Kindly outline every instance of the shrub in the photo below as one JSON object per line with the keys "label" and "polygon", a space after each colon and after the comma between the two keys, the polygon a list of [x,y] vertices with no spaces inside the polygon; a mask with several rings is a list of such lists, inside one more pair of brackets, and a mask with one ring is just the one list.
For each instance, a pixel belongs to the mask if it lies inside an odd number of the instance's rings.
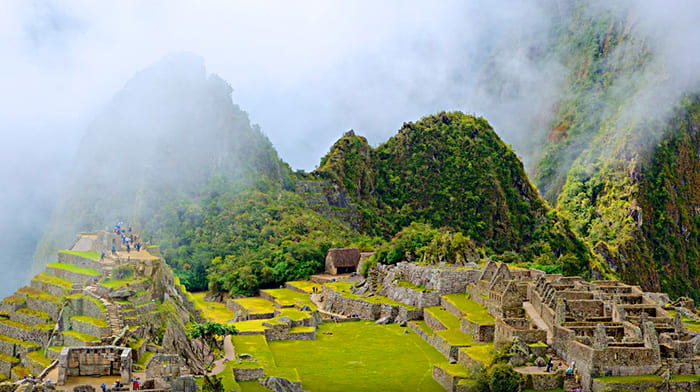
{"label": "shrub", "polygon": [[515,372],[512,366],[508,364],[495,364],[489,370],[489,387],[491,392],[510,392],[519,390],[520,376],[517,372]]}

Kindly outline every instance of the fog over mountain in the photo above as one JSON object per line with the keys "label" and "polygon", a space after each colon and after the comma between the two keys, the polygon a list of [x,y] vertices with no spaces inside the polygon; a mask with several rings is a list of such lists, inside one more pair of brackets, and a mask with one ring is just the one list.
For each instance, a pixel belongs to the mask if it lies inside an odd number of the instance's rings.
{"label": "fog over mountain", "polygon": [[[365,1],[343,2],[311,1],[291,4],[284,1],[257,2],[217,1],[125,1],[115,2],[31,0],[0,2],[0,51],[4,60],[0,62],[0,124],[3,142],[0,146],[0,223],[0,263],[8,273],[1,279],[7,292],[20,285],[37,239],[46,221],[87,127],[132,76],[169,54],[188,51],[204,58],[208,72],[217,74],[233,87],[233,99],[267,135],[283,159],[295,169],[312,170],[333,142],[349,129],[355,129],[375,145],[389,138],[403,123],[440,110],[459,110],[486,116],[502,138],[523,155],[535,117],[551,105],[567,70],[555,61],[534,61],[529,51],[530,43],[542,39],[557,16],[550,11],[566,5],[566,1],[457,1],[431,2]],[[697,82],[698,27],[693,25],[699,7],[689,0],[669,3],[651,2],[622,2],[614,7],[616,11],[637,14],[640,27],[650,32],[652,43],[671,58],[666,72],[680,75],[669,94],[674,95]],[[488,59],[501,65],[505,80],[518,80],[518,88],[505,98],[474,89]],[[492,51],[503,42],[520,43],[499,52]],[[107,151],[104,159],[119,159]]]}

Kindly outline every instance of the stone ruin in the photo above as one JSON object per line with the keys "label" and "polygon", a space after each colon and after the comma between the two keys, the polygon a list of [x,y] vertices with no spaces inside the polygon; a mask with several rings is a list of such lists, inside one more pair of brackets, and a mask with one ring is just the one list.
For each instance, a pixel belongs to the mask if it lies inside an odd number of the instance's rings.
{"label": "stone ruin", "polygon": [[117,376],[122,380],[131,380],[132,357],[131,348],[114,346],[98,346],[96,347],[64,347],[61,352],[58,361],[58,385],[65,385],[68,376]]}
{"label": "stone ruin", "polygon": [[[594,378],[601,376],[626,376],[654,374],[666,368],[671,374],[700,374],[700,333],[683,328],[681,315],[698,319],[692,299],[682,298],[673,303],[663,302],[669,297],[656,293],[645,293],[637,286],[627,285],[617,281],[587,281],[579,277],[568,277],[557,274],[546,274],[540,270],[512,268],[490,261],[481,268],[463,268],[447,265],[430,266],[404,262],[391,266],[379,265],[365,281],[355,284],[355,298],[349,298],[324,290],[334,311],[343,314],[355,314],[364,319],[376,319],[390,315],[395,323],[424,317],[420,312],[391,312],[362,300],[367,296],[380,295],[403,304],[420,308],[446,304],[439,299],[442,294],[467,292],[472,300],[488,308],[488,313],[496,319],[494,325],[467,326],[462,319],[462,330],[478,337],[477,341],[493,341],[496,346],[513,341],[521,341],[527,344],[544,343],[567,363],[575,362],[583,391],[593,391]],[[382,287],[373,293],[368,287]],[[675,318],[666,310],[676,310]]]}

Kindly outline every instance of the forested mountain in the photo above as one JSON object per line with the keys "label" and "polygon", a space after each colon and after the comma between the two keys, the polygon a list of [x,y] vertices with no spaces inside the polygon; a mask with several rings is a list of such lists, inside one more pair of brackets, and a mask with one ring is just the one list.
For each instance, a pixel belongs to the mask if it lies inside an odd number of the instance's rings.
{"label": "forested mountain", "polygon": [[280,159],[268,139],[231,100],[231,87],[215,75],[207,76],[201,59],[186,55],[169,57],[133,78],[96,119],[84,137],[70,180],[36,253],[40,263],[58,247],[67,247],[74,232],[112,225],[119,220],[139,223],[190,289],[207,289],[223,294],[247,294],[319,271],[328,248],[348,245],[377,251],[374,261],[395,262],[404,259],[457,262],[486,257],[595,278],[618,276],[643,288],[699,298],[700,226],[700,99],[690,91],[685,94],[670,93],[662,87],[677,84],[657,48],[623,5],[614,11],[590,2],[542,1],[548,20],[545,31],[505,38],[484,66],[478,92],[505,100],[527,86],[503,69],[497,59],[518,45],[536,67],[554,61],[563,75],[548,96],[554,101],[522,126],[532,137],[514,150],[527,156],[533,187],[517,154],[502,141],[484,118],[455,112],[433,114],[403,125],[393,137],[375,147],[351,131],[339,138],[313,173],[294,172]]}

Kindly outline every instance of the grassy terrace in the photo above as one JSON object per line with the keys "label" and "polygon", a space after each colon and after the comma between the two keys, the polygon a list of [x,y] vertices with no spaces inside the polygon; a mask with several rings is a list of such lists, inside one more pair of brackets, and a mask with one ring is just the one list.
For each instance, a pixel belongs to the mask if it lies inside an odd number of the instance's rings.
{"label": "grassy terrace", "polygon": [[100,276],[101,274],[96,270],[92,268],[86,268],[78,266],[73,264],[56,262],[57,263],[50,263],[46,265],[49,267],[68,271],[80,274],[92,276]]}
{"label": "grassy terrace", "polygon": [[269,289],[261,290],[261,292],[265,292],[275,298],[276,302],[281,306],[290,306],[301,305],[305,304],[314,309],[313,305],[310,300],[309,296],[287,288],[280,289]]}
{"label": "grassy terrace", "polygon": [[285,308],[280,310],[280,315],[276,318],[283,317],[287,317],[295,321],[306,319],[310,317],[310,313],[298,310],[295,308]]}
{"label": "grassy terrace", "polygon": [[135,363],[143,368],[144,368],[148,362],[154,354],[154,353],[149,351],[145,351],[144,353],[139,359],[139,360]]}
{"label": "grassy terrace", "polygon": [[306,292],[307,293],[311,293],[313,292],[313,288],[316,287],[320,292],[321,285],[317,283],[310,281],[291,281],[286,284],[291,285]]}
{"label": "grassy terrace", "polygon": [[409,322],[414,324],[428,336],[433,336],[434,332],[430,326],[428,326],[426,322],[422,320],[414,320]]}
{"label": "grassy terrace", "polygon": [[664,381],[662,377],[657,375],[650,374],[650,375],[619,376],[609,376],[597,377],[594,379],[606,383],[625,383],[630,384],[634,383],[655,382],[662,382]]}
{"label": "grassy terrace", "polygon": [[40,310],[29,308],[21,308],[16,310],[16,313],[41,318],[45,320],[49,320],[52,318],[45,312]]}
{"label": "grassy terrace", "polygon": [[448,343],[453,346],[459,346],[470,345],[474,342],[473,338],[469,335],[462,332],[458,329],[447,329],[445,330],[441,330],[435,331],[435,335],[436,334],[444,339]]}
{"label": "grassy terrace", "polygon": [[22,297],[18,295],[11,295],[9,296],[4,298],[2,301],[6,303],[13,304],[23,304],[27,301]]}
{"label": "grassy terrace", "polygon": [[468,294],[464,293],[457,293],[453,294],[442,295],[444,299],[465,314],[465,318],[472,322],[483,325],[484,324],[494,324],[495,320],[492,316],[488,314],[488,309],[485,307],[480,305],[469,298]]}
{"label": "grassy terrace", "polygon": [[72,287],[72,283],[70,281],[60,278],[48,275],[44,273],[39,273],[41,274],[36,275],[32,280],[63,288],[67,291],[70,291]]}
{"label": "grassy terrace", "polygon": [[83,251],[63,250],[59,250],[59,253],[67,254],[85,258],[97,261],[98,260],[100,259],[100,253],[95,251]]}
{"label": "grassy terrace", "polygon": [[144,277],[138,278],[129,277],[127,278],[117,279],[109,278],[99,283],[99,285],[107,288],[115,290],[131,284],[136,284],[149,281],[149,279]]}
{"label": "grassy terrace", "polygon": [[52,295],[41,290],[36,289],[28,286],[24,286],[17,290],[16,293],[23,294],[29,298],[33,298],[48,301],[58,306],[61,302],[61,298]]}
{"label": "grassy terrace", "polygon": [[87,316],[81,315],[77,315],[79,316],[75,316],[71,317],[71,320],[73,320],[85,323],[94,325],[100,327],[108,327],[108,322],[104,319]]}
{"label": "grassy terrace", "polygon": [[267,328],[262,325],[263,322],[268,322],[271,320],[263,319],[257,320],[250,320],[237,322],[232,324],[241,332],[263,332]]}
{"label": "grassy terrace", "polygon": [[55,324],[50,322],[48,323],[36,324],[32,326],[32,329],[37,330],[39,330],[43,332],[47,332],[52,330],[55,328]]}
{"label": "grassy terrace", "polygon": [[25,324],[11,320],[7,319],[0,319],[0,323],[1,323],[20,329],[26,330],[30,330],[33,328],[29,325]]}
{"label": "grassy terrace", "polygon": [[440,306],[425,307],[423,312],[427,313],[439,321],[448,329],[456,329],[458,332],[460,329],[460,322],[458,318],[449,312],[440,308]]}
{"label": "grassy terrace", "polygon": [[63,331],[62,334],[65,335],[73,337],[84,342],[95,342],[99,341],[99,338],[95,337],[95,336],[78,332],[73,330],[68,330],[70,331]]}
{"label": "grassy terrace", "polygon": [[208,320],[221,323],[227,323],[235,318],[235,312],[227,308],[224,303],[204,301],[205,292],[200,293],[192,293],[191,298],[196,309],[200,310],[202,316]]}
{"label": "grassy terrace", "polygon": [[20,379],[24,378],[25,376],[28,377],[31,375],[29,370],[21,365],[18,365],[14,367],[13,366],[12,370],[18,377]]}
{"label": "grassy terrace", "polygon": [[18,358],[16,357],[11,356],[4,353],[0,352],[0,360],[5,362],[12,363],[16,363],[20,362]]}
{"label": "grassy terrace", "polygon": [[268,344],[279,368],[295,368],[301,378],[304,390],[317,391],[404,391],[408,385],[410,390],[433,391],[445,391],[432,377],[433,364],[443,363],[445,359],[440,353],[414,333],[404,333],[405,329],[395,324],[383,325],[360,321],[354,322],[322,324],[319,328],[316,340],[310,341],[295,340],[273,341]]}
{"label": "grassy terrace", "polygon": [[26,341],[7,336],[3,335],[0,335],[0,340],[13,344],[20,345],[24,347],[40,347],[37,343],[29,341]]}
{"label": "grassy terrace", "polygon": [[256,360],[239,360],[229,361],[234,363],[233,368],[257,368],[261,367],[268,368],[276,367],[275,360],[267,341],[263,335],[235,335],[231,337],[237,356],[244,354],[249,354]]}
{"label": "grassy terrace", "polygon": [[51,365],[52,362],[50,358],[45,357],[41,350],[36,350],[38,351],[34,351],[27,353],[27,357],[31,360],[39,364],[43,367],[45,368]]}
{"label": "grassy terrace", "polygon": [[492,361],[494,354],[494,347],[492,342],[488,342],[486,343],[474,343],[469,347],[465,347],[458,349],[466,353],[471,359],[479,361],[488,364]]}
{"label": "grassy terrace", "polygon": [[231,300],[247,310],[250,314],[273,313],[275,308],[273,303],[260,297],[248,297]]}
{"label": "grassy terrace", "polygon": [[[700,321],[689,318],[682,314],[681,315],[682,321],[685,328],[691,331],[696,331],[696,332],[700,331]],[[677,311],[672,309],[670,310],[666,310],[672,318],[674,317],[677,312]]]}

